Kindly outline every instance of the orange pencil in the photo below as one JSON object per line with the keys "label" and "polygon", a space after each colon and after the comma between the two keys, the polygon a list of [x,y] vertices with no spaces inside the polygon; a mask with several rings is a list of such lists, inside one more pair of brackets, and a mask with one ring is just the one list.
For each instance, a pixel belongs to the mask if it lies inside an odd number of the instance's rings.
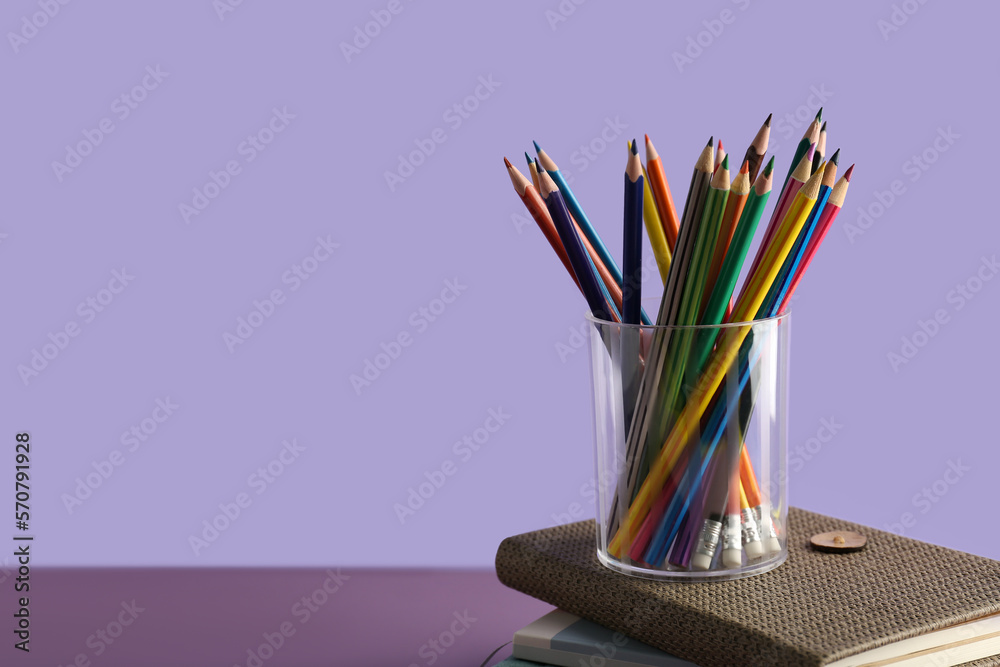
{"label": "orange pencil", "polygon": [[707,304],[707,297],[711,294],[736,227],[748,198],[751,186],[749,175],[749,162],[745,159],[743,164],[732,184],[723,217],[719,233],[712,257],[706,281],[705,293],[706,297],[700,308],[699,317]]}
{"label": "orange pencil", "polygon": [[645,138],[646,146],[646,168],[654,198],[670,251],[674,253],[680,223],[660,158],[647,134]]}

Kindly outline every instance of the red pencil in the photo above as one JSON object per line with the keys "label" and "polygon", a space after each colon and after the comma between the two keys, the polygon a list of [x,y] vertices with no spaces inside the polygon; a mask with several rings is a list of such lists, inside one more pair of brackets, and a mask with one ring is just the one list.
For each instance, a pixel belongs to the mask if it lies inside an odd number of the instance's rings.
{"label": "red pencil", "polygon": [[817,223],[817,228],[814,232],[805,250],[800,264],[789,286],[778,312],[783,313],[787,307],[793,293],[832,224],[841,210],[853,172],[854,165],[851,166],[835,185]]}

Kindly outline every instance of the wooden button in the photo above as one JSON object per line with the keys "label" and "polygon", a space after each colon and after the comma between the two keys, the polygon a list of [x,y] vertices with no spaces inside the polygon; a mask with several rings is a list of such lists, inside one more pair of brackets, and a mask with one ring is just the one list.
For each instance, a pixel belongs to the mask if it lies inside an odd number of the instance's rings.
{"label": "wooden button", "polygon": [[810,541],[813,547],[820,551],[838,553],[846,553],[859,551],[865,547],[867,540],[865,536],[859,533],[851,531],[833,531],[815,535],[811,537]]}

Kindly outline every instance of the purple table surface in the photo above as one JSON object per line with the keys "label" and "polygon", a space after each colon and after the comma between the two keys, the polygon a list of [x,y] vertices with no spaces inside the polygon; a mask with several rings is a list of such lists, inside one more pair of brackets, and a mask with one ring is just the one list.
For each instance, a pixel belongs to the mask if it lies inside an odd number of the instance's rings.
{"label": "purple table surface", "polygon": [[[408,667],[425,665],[479,667],[494,649],[511,640],[515,631],[553,608],[501,585],[493,571],[311,569],[39,568],[30,571],[29,613],[30,653],[14,649],[17,599],[14,589],[16,573],[7,573],[0,584],[3,646],[0,650],[0,665],[97,666],[243,667],[288,666]],[[508,645],[487,662],[491,666],[511,653]]]}

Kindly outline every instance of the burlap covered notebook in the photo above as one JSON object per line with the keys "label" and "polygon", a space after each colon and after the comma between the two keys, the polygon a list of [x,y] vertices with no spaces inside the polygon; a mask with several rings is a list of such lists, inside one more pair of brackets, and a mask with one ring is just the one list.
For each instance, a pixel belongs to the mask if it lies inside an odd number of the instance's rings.
{"label": "burlap covered notebook", "polygon": [[[770,572],[740,580],[702,583],[659,582],[625,576],[602,566],[596,558],[596,526],[591,520],[519,535],[502,541],[495,560],[498,577],[505,585],[705,667],[789,665],[798,667],[826,665],[873,648],[1000,612],[1000,562],[951,550],[791,507],[789,511],[789,560]],[[811,535],[836,530],[855,530],[868,536],[868,546],[860,552],[835,554],[815,551],[807,543]],[[1000,667],[1000,658],[987,658],[967,663],[978,667]]]}

